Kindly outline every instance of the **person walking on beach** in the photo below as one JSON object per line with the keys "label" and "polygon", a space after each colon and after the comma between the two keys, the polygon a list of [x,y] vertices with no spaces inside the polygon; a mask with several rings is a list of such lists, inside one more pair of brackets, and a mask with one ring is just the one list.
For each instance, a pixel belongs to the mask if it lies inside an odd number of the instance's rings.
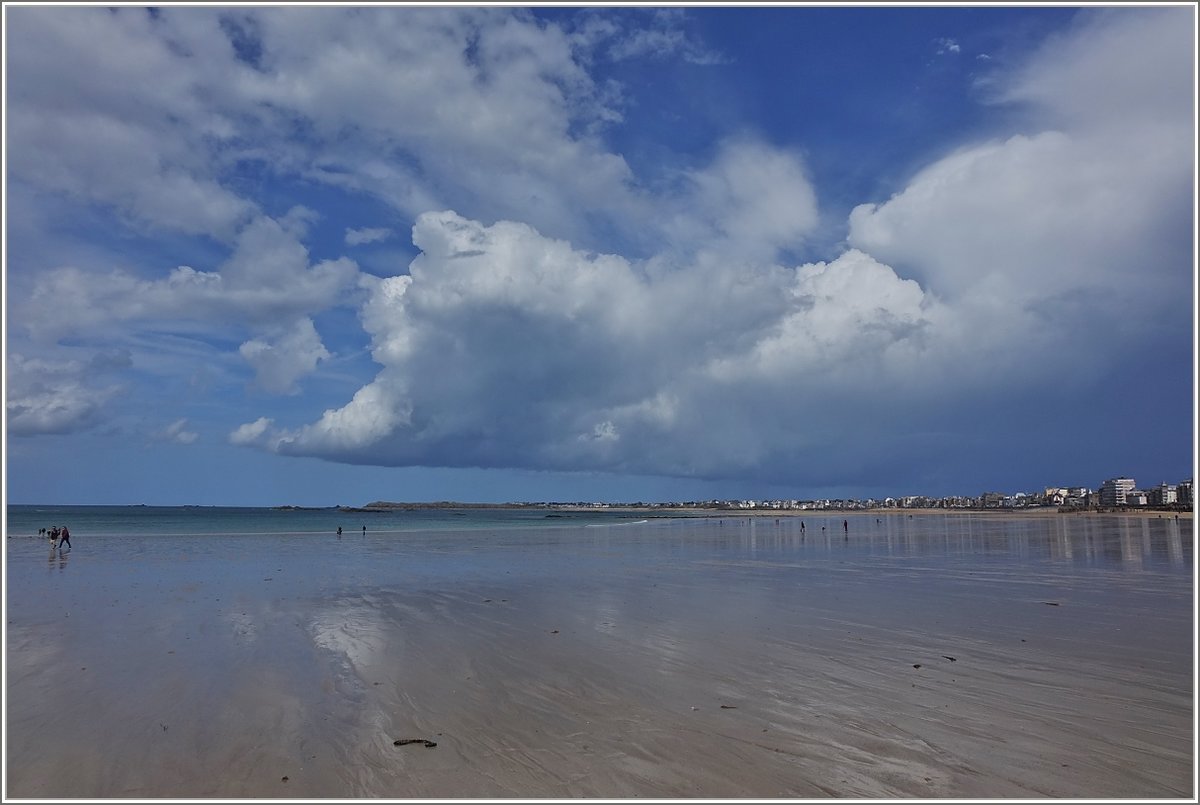
{"label": "person walking on beach", "polygon": [[71,548],[70,533],[66,526],[62,526],[60,532],[60,547],[64,545]]}
{"label": "person walking on beach", "polygon": [[848,533],[848,521],[844,519],[843,524],[844,532]]}

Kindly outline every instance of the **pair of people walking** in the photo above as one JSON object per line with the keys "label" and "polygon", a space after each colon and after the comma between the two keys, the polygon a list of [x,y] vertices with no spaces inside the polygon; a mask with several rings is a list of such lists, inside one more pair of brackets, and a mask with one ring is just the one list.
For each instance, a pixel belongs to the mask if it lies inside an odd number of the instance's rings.
{"label": "pair of people walking", "polygon": [[48,535],[52,548],[65,546],[72,547],[70,540],[70,532],[66,526],[56,527],[49,528]]}

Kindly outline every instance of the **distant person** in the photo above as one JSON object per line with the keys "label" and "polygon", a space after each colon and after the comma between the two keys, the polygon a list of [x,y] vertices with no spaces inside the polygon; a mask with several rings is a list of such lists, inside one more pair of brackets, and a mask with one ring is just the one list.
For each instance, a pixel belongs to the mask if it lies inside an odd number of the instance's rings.
{"label": "distant person", "polygon": [[362,533],[364,537],[365,535],[367,530],[365,525],[363,526],[362,527]]}
{"label": "distant person", "polygon": [[805,530],[805,526],[804,521],[801,521],[800,525],[801,527],[802,532],[803,531]]}
{"label": "distant person", "polygon": [[58,548],[59,532],[57,527],[51,527],[48,533],[48,535],[52,551]]}
{"label": "distant person", "polygon": [[337,529],[337,536],[341,538],[343,531],[342,527],[339,526]]}
{"label": "distant person", "polygon": [[844,519],[843,524],[844,531],[848,533],[848,521]]}
{"label": "distant person", "polygon": [[70,534],[66,526],[62,526],[60,532],[60,546],[64,546],[71,547]]}

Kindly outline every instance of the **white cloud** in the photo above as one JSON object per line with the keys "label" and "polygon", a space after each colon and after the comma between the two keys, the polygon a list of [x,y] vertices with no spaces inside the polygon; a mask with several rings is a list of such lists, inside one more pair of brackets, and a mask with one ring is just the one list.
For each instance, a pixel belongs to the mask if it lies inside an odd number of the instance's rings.
{"label": "white cloud", "polygon": [[392,236],[393,232],[388,228],[361,228],[359,229],[347,229],[345,236],[345,243],[350,246],[354,246],[367,244],[384,240]]}
{"label": "white cloud", "polygon": [[97,424],[105,418],[107,404],[123,390],[118,384],[100,382],[105,375],[128,365],[128,355],[123,353],[98,354],[88,361],[27,358],[19,353],[11,353],[5,358],[7,433],[18,436],[69,433],[84,430]]}
{"label": "white cloud", "polygon": [[1163,10],[1092,15],[1068,37],[1050,42],[1021,72],[994,86],[998,100],[1026,104],[1030,132],[961,149],[918,172],[901,192],[882,204],[863,204],[850,215],[849,243],[914,278],[978,324],[1007,329],[1013,348],[1085,350],[1098,338],[1139,327],[1153,327],[1180,298],[1161,289],[1178,282],[1180,270],[1191,262],[1189,246],[1180,235],[1189,231],[1194,153],[1193,108],[1180,100],[1194,97],[1182,75],[1191,75],[1192,43],[1178,25],[1189,12]]}
{"label": "white cloud", "polygon": [[163,279],[144,279],[126,270],[113,269],[102,273],[71,267],[51,269],[38,275],[29,302],[14,311],[17,320],[37,339],[50,340],[88,336],[105,338],[118,328],[189,330],[200,332],[223,332],[234,326],[270,327],[344,303],[358,286],[358,267],[346,257],[309,264],[307,250],[300,241],[306,214],[298,210],[278,220],[260,216],[239,232],[231,256],[214,272],[179,265]]}
{"label": "white cloud", "polygon": [[[291,454],[336,456],[352,460],[364,450],[373,451],[388,440],[400,428],[411,423],[411,407],[401,386],[384,373],[373,382],[359,389],[347,405],[339,409],[327,410],[318,422],[295,433],[284,431],[272,431],[269,435],[272,450]],[[255,438],[266,438],[269,434],[265,430],[253,432]]]}
{"label": "white cloud", "polygon": [[[622,121],[623,90],[588,71],[598,61],[666,54],[695,62],[715,57],[690,37],[678,11],[657,12],[639,29],[625,15],[596,13],[570,28],[510,8],[168,8],[156,9],[9,9],[9,164],[17,194],[77,199],[84,214],[100,204],[139,235],[166,232],[204,238],[207,260],[27,267],[29,296],[9,308],[14,329],[44,343],[154,341],[196,335],[244,358],[265,390],[288,394],[329,355],[311,317],[332,308],[357,306],[379,371],[344,404],[289,424],[264,416],[229,433],[231,444],[347,462],[610,470],[717,477],[745,472],[821,472],[868,461],[884,442],[939,428],[941,417],[1062,370],[1028,360],[1056,349],[1086,356],[1098,335],[1120,334],[1182,298],[1167,291],[1189,259],[1194,132],[1192,33],[1179,9],[1098,12],[990,87],[994,101],[1020,113],[1013,130],[946,155],[923,168],[890,200],[858,206],[849,218],[848,251],[825,261],[793,265],[819,228],[817,194],[801,155],[749,134],[714,143],[712,159],[669,176],[637,177],[603,136]],[[412,229],[419,255],[407,274],[378,279],[306,245],[316,214],[301,207],[280,216],[266,201],[286,181],[313,181],[384,200]],[[17,358],[10,369],[9,423],[12,433],[66,433],[101,421],[117,387],[88,374],[87,364]],[[392,231],[337,222],[349,247],[389,238]],[[864,416],[882,398],[894,407],[886,422]],[[179,441],[193,435],[179,419],[163,433]]]}
{"label": "white cloud", "polygon": [[[381,197],[407,216],[460,204],[478,221],[519,218],[543,231],[594,247],[597,228],[646,243],[664,238],[658,201],[638,188],[623,158],[607,149],[596,133],[620,118],[618,93],[595,82],[584,66],[593,50],[623,30],[596,14],[586,36],[513,9],[439,8],[373,9],[369,15],[336,8],[246,9],[13,8],[8,66],[9,167],[21,193],[61,194],[104,205],[135,230],[208,235],[233,249],[224,265],[178,265],[170,270],[80,263],[67,267],[38,266],[30,303],[16,308],[14,321],[38,339],[109,336],[124,328],[217,332],[233,321],[259,332],[344,302],[356,282],[357,267],[343,258],[307,266],[302,221],[264,215],[242,174],[248,170],[313,179]],[[693,194],[669,202],[672,231],[690,248],[696,232],[718,225],[732,238],[764,238],[773,246],[804,230],[811,205],[796,159],[763,149],[757,175],[749,144],[725,150],[725,160],[693,175]],[[655,31],[682,30],[682,16],[673,12],[653,15]],[[346,242],[356,246],[385,235],[380,229],[347,229]],[[781,167],[780,182],[761,171]],[[703,220],[688,218],[694,200]]]}
{"label": "white cloud", "polygon": [[164,229],[228,239],[256,210],[256,204],[223,187],[213,167],[222,165],[221,150],[235,129],[225,111],[211,107],[211,99],[226,97],[223,87],[234,65],[212,18],[196,15],[191,26],[170,30],[142,9],[26,7],[12,10],[5,17],[12,35],[6,55],[8,166],[11,176],[41,188],[112,206],[128,224],[152,230]]}
{"label": "white cloud", "polygon": [[732,263],[655,266],[583,252],[519,223],[503,222],[490,226],[447,212],[421,216],[412,235],[421,252],[407,275],[377,281],[363,315],[381,372],[346,405],[297,430],[256,424],[241,438],[283,453],[363,463],[536,467],[713,475],[752,468],[778,451],[803,450],[817,436],[794,419],[804,411],[818,429],[828,418],[828,407],[872,384],[882,383],[910,401],[922,396],[927,360],[963,334],[918,285],[856,251],[834,262],[793,268]]}
{"label": "white cloud", "polygon": [[265,438],[273,424],[272,419],[265,417],[261,417],[253,422],[241,425],[230,434],[229,438],[230,444],[241,446],[266,446]]}
{"label": "white cloud", "polygon": [[1049,39],[1022,65],[1010,73],[999,74],[991,80],[997,103],[1028,104],[1044,124],[1079,132],[1096,125],[1108,131],[1129,127],[1145,137],[1159,124],[1172,129],[1188,126],[1195,118],[1195,9],[1180,7],[1091,9],[1076,16],[1070,30]]}
{"label": "white cloud", "polygon": [[618,61],[639,58],[648,58],[661,60],[679,56],[686,62],[701,65],[711,65],[727,63],[729,59],[720,53],[706,46],[686,31],[686,17],[682,9],[656,9],[648,14],[632,17],[633,23],[624,30],[616,28],[609,31],[616,36],[608,45],[607,56]]}
{"label": "white cloud", "polygon": [[954,39],[948,38],[941,38],[936,41],[938,48],[937,55],[943,55],[947,53],[952,53],[956,54],[961,51],[961,47]]}
{"label": "white cloud", "polygon": [[172,423],[157,434],[157,438],[161,441],[186,445],[194,443],[200,436],[195,432],[187,430],[188,422],[186,418],[181,418]]}
{"label": "white cloud", "polygon": [[240,177],[247,167],[374,194],[410,218],[430,209],[470,206],[472,214],[487,219],[512,217],[516,211],[542,230],[582,239],[591,231],[578,223],[584,212],[632,227],[642,212],[629,167],[595,135],[621,117],[614,86],[595,82],[581,63],[594,45],[556,25],[536,20],[525,10],[500,8],[374,8],[367,13],[337,8],[124,8],[22,8],[7,16],[13,39],[7,54],[9,171],[36,191],[61,193],[110,206],[129,225],[147,230],[206,234],[228,243],[249,220],[264,214]]}
{"label": "white cloud", "polygon": [[770,258],[780,249],[799,246],[818,224],[818,209],[816,195],[803,164],[798,156],[747,138],[736,138],[724,142],[710,166],[690,173],[672,219],[667,222],[667,228],[678,245],[693,248],[723,248],[743,257]]}
{"label": "white cloud", "polygon": [[[1181,282],[1190,244],[1191,129],[1182,114],[1126,95],[1121,81],[1106,92],[1072,61],[1091,51],[1059,43],[1042,68],[1087,82],[1077,89],[1099,108],[1031,118],[1027,132],[963,148],[922,169],[892,200],[855,209],[849,221],[849,251],[828,262],[786,267],[774,261],[816,226],[816,199],[799,160],[748,141],[728,142],[708,168],[695,171],[665,203],[671,240],[660,255],[643,261],[592,253],[524,224],[502,221],[490,226],[450,212],[421,215],[412,234],[420,253],[407,275],[374,281],[362,317],[382,371],[346,405],[301,428],[272,428],[263,443],[282,453],[386,465],[498,466],[720,477],[754,474],[829,479],[932,449],[953,450],[966,411],[980,428],[1016,394],[1073,383],[1110,364],[1107,350],[1136,349],[1138,327],[1186,319],[1187,298],[1162,289]],[[1105,360],[1088,358],[1105,343]],[[1101,20],[1121,28],[1123,16]]]}
{"label": "white cloud", "polygon": [[253,339],[242,344],[238,352],[255,368],[258,385],[267,391],[284,394],[294,394],[299,392],[297,381],[314,370],[318,362],[330,358],[331,354],[325,349],[311,319],[302,317],[289,327],[272,333],[271,340]]}
{"label": "white cloud", "polygon": [[470,206],[474,215],[490,219],[513,216],[520,209],[522,218],[545,230],[580,238],[589,232],[578,224],[583,211],[626,221],[635,202],[628,165],[589,132],[620,117],[605,88],[597,85],[579,63],[580,42],[554,24],[541,24],[519,10],[448,8],[375,9],[371,15],[355,15],[332,9],[270,9],[259,14],[266,73],[247,76],[240,88],[254,104],[268,104],[306,122],[312,136],[270,159],[285,161],[311,178],[379,196],[407,217],[447,206]]}
{"label": "white cloud", "polygon": [[922,374],[920,365],[939,336],[935,328],[945,322],[946,312],[913,281],[902,279],[890,268],[853,249],[830,263],[807,264],[797,268],[791,288],[781,289],[789,295],[789,309],[744,353],[726,356],[706,367],[707,372],[725,382],[799,380],[815,370],[824,374],[827,382],[849,374],[855,384],[884,381],[890,388],[907,377]]}

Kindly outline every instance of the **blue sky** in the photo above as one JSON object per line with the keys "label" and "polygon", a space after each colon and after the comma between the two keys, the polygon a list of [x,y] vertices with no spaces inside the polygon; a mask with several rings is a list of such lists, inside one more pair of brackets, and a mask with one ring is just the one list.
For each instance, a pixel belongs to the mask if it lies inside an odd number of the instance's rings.
{"label": "blue sky", "polygon": [[6,491],[9,502],[352,506],[372,500],[616,500],[972,494],[1098,483],[1124,473],[1147,485],[1192,477],[1194,453],[1195,6],[1154,7],[361,7],[244,6],[147,9],[5,5]]}

